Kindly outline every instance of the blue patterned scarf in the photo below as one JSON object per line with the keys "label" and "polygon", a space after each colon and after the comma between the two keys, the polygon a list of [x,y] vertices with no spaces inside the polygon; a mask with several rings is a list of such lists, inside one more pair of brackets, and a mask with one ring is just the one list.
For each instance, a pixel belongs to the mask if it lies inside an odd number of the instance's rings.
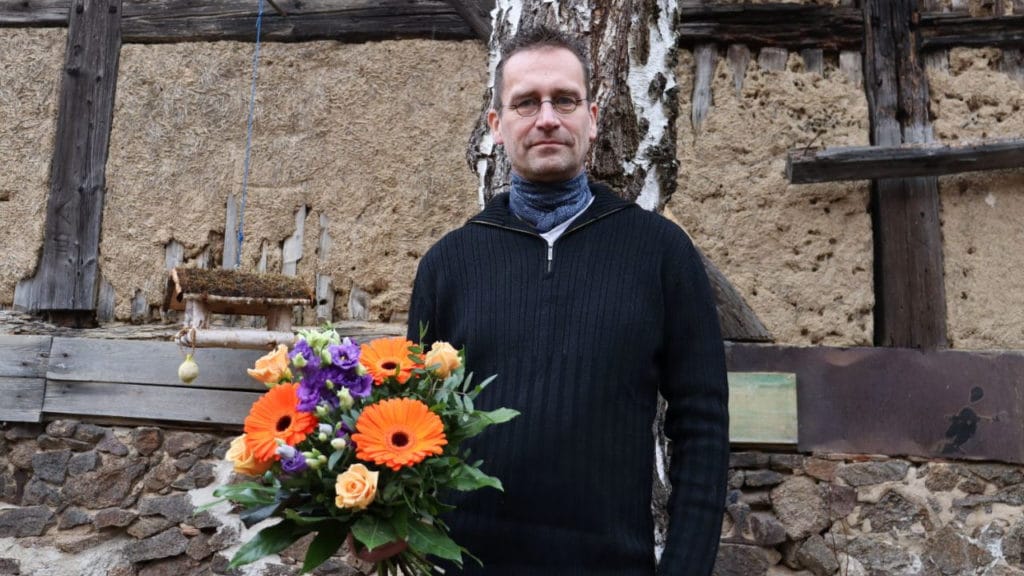
{"label": "blue patterned scarf", "polygon": [[515,215],[530,224],[540,233],[545,233],[572,217],[586,206],[591,197],[587,176],[585,170],[577,176],[567,181],[556,183],[537,183],[529,181],[513,173],[511,177],[510,208]]}

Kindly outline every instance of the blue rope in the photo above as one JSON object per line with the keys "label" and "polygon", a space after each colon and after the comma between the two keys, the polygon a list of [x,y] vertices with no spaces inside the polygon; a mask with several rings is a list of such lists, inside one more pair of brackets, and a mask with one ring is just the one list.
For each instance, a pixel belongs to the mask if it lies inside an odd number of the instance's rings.
{"label": "blue rope", "polygon": [[262,22],[264,11],[264,0],[259,0],[256,31],[256,39],[253,63],[251,91],[247,125],[247,134],[244,163],[244,168],[241,199],[239,211],[239,218],[237,232],[237,246],[235,268],[240,268],[242,245],[244,238],[244,214],[247,195],[247,187],[249,175],[254,115],[260,46],[260,41]]}

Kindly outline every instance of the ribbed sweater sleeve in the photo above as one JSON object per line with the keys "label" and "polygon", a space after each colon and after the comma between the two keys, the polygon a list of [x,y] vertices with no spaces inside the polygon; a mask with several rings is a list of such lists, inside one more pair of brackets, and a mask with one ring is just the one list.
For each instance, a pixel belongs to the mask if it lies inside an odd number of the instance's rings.
{"label": "ribbed sweater sleeve", "polygon": [[670,479],[673,488],[669,503],[670,525],[658,572],[660,576],[706,576],[712,573],[720,536],[729,454],[728,423],[728,392],[724,354],[715,303],[700,256],[686,237],[674,234],[675,246],[665,252],[667,263],[663,268],[666,301],[665,322],[666,352],[662,358],[662,393],[668,404],[665,425],[666,436],[672,441]]}

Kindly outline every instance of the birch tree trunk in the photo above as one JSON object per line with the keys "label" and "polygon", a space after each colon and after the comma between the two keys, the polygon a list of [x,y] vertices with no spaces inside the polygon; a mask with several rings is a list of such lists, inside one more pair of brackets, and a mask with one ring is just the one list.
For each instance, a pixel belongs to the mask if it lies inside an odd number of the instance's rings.
{"label": "birch tree trunk", "polygon": [[[677,171],[675,132],[677,104],[674,70],[676,59],[677,2],[669,0],[498,0],[494,14],[493,29],[489,45],[491,81],[483,96],[480,119],[469,143],[466,160],[479,177],[479,199],[481,204],[508,188],[510,166],[503,150],[495,145],[487,127],[486,116],[492,98],[494,70],[498,61],[500,43],[521,28],[539,25],[561,28],[584,39],[589,51],[593,72],[593,89],[599,109],[598,136],[590,152],[588,170],[589,178],[607,183],[622,197],[636,202],[648,210],[660,210],[675,190]],[[669,491],[667,475],[669,447],[663,433],[664,405],[661,401],[654,432],[656,439],[656,469],[652,504],[655,521],[656,554],[660,557],[667,523],[665,508]]]}

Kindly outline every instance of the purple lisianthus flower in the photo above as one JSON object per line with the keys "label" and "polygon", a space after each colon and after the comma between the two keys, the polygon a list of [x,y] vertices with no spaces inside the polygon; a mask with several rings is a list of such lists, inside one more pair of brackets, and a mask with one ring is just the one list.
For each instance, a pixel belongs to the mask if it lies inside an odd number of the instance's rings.
{"label": "purple lisianthus flower", "polygon": [[282,458],[281,463],[282,470],[286,473],[291,474],[297,474],[303,472],[308,466],[305,458],[301,452],[296,451],[296,452],[292,457]]}
{"label": "purple lisianthus flower", "polygon": [[336,437],[344,437],[351,434],[353,430],[349,426],[343,422],[340,422],[338,428],[335,433]]}
{"label": "purple lisianthus flower", "polygon": [[305,339],[299,338],[295,344],[292,351],[289,356],[293,361],[296,357],[301,356],[305,360],[306,364],[302,369],[304,373],[309,370],[314,370],[319,369],[321,363],[320,358]]}
{"label": "purple lisianthus flower", "polygon": [[309,370],[307,365],[307,369],[304,372],[298,390],[299,403],[297,407],[299,411],[308,412],[312,412],[323,397],[326,390],[326,385],[327,375],[324,370],[316,369]]}
{"label": "purple lisianthus flower", "polygon": [[369,396],[372,391],[373,378],[370,374],[360,375],[353,373],[350,378],[344,381],[342,385],[348,389],[352,397],[357,398],[361,398]]}
{"label": "purple lisianthus flower", "polygon": [[355,370],[359,365],[360,347],[356,342],[346,337],[341,344],[330,345],[328,349],[333,365],[344,370],[349,371]]}

